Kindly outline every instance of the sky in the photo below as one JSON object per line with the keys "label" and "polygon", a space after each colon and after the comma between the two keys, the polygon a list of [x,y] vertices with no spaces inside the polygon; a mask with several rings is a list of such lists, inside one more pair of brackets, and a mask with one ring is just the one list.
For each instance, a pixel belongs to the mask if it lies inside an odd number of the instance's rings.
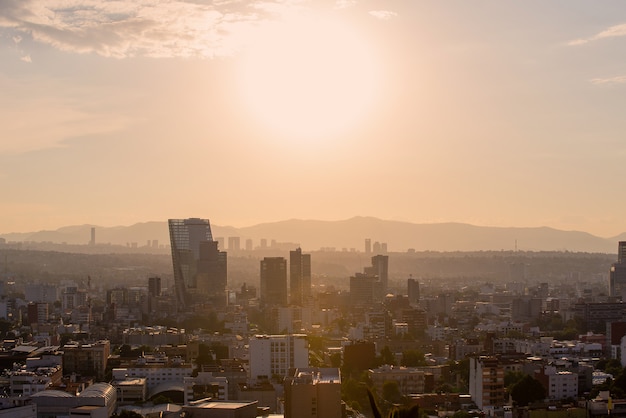
{"label": "sky", "polygon": [[457,222],[491,226],[550,227],[612,237],[626,231],[624,180],[626,153],[626,4],[621,0],[594,2],[580,0],[505,2],[500,1],[294,0],[160,0],[1,0],[0,5],[0,233],[23,232],[80,224],[111,226],[189,217],[209,218],[213,224],[240,227],[292,218],[330,220],[367,216],[420,223]]}

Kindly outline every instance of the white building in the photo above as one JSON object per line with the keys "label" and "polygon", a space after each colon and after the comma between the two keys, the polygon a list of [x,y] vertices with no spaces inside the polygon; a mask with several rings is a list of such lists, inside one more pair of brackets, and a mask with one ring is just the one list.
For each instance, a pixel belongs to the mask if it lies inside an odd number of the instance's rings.
{"label": "white building", "polygon": [[536,376],[542,383],[546,389],[548,399],[560,400],[562,399],[575,398],[578,396],[578,381],[579,377],[577,373],[566,371],[557,371],[556,367],[552,366],[545,366],[540,373]]}
{"label": "white building", "polygon": [[295,334],[291,335],[257,335],[249,339],[249,379],[252,384],[275,377],[282,378],[286,376],[290,368],[305,368],[309,366],[308,358],[309,354],[308,341],[306,335],[302,334]]}
{"label": "white building", "polygon": [[166,358],[166,362],[151,362],[141,361],[130,367],[120,368],[114,368],[112,371],[113,380],[120,381],[137,378],[145,378],[148,391],[149,393],[164,383],[180,385],[182,388],[185,377],[190,377],[192,373],[192,369],[191,364],[186,364],[180,361],[170,361]]}

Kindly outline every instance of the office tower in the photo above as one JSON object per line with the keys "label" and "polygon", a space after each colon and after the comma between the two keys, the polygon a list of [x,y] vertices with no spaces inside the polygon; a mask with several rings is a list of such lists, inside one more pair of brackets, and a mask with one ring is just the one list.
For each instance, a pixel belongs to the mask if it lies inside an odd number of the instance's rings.
{"label": "office tower", "polygon": [[610,296],[621,297],[624,301],[626,298],[626,241],[620,241],[618,244],[618,259],[617,263],[612,263],[609,274],[609,286]]}
{"label": "office tower", "polygon": [[366,273],[378,276],[377,277],[380,282],[381,291],[383,296],[386,294],[388,286],[388,261],[389,257],[386,255],[376,255],[371,258],[372,265],[370,268],[366,269]]}
{"label": "office tower", "polygon": [[214,240],[218,243],[218,247],[221,248],[225,248],[225,238],[223,237],[218,237]]}
{"label": "office tower", "polygon": [[263,249],[267,248],[267,239],[263,238],[260,241],[260,247]]}
{"label": "office tower", "polygon": [[214,241],[206,241],[200,243],[200,250],[197,270],[196,293],[200,301],[218,306],[226,306],[227,265],[227,254],[223,251],[219,251],[218,242]]}
{"label": "office tower", "polygon": [[95,245],[96,236],[96,232],[95,227],[91,227],[91,234],[89,246],[90,245],[92,246]]}
{"label": "office tower", "polygon": [[252,251],[253,249],[253,243],[252,239],[246,239],[246,241],[245,245],[246,251]]}
{"label": "office tower", "polygon": [[161,296],[161,278],[157,276],[153,276],[155,277],[149,277],[148,280],[148,291],[149,295],[153,297],[157,297]]}
{"label": "office tower", "polygon": [[[226,253],[219,251],[218,244],[213,240],[209,219],[189,218],[191,219],[168,219],[174,274],[174,284],[178,310],[183,310],[192,300],[192,295],[196,295],[196,299],[206,300],[206,296],[209,296],[210,301],[221,305],[226,285]],[[198,289],[205,294],[201,295],[195,293]]]}
{"label": "office tower", "polygon": [[407,280],[407,290],[409,302],[412,305],[418,305],[420,297],[420,293],[419,282],[411,277]]}
{"label": "office tower", "polygon": [[282,257],[265,257],[260,263],[260,273],[261,301],[263,305],[278,305],[285,306],[287,302],[287,260]]}
{"label": "office tower", "polygon": [[381,245],[377,240],[373,245],[373,252],[376,254],[380,254],[381,252]]}
{"label": "office tower", "polygon": [[366,254],[370,254],[371,252],[371,239],[367,238],[366,240],[365,238],[365,252]]}
{"label": "office tower", "polygon": [[290,303],[301,307],[311,294],[311,258],[310,254],[302,254],[301,248],[297,248],[296,250],[290,252]]}
{"label": "office tower", "polygon": [[228,240],[228,250],[235,251],[239,251],[240,249],[240,237],[229,237]]}
{"label": "office tower", "polygon": [[359,306],[369,306],[380,299],[380,283],[375,275],[371,275],[366,273],[356,273],[355,275],[350,277],[350,282],[349,286],[350,292],[350,301],[352,305]]}

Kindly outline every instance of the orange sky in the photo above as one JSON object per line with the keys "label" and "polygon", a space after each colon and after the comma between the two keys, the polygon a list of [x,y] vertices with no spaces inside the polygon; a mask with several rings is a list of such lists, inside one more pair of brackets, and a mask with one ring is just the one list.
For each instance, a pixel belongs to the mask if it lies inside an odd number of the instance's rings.
{"label": "orange sky", "polygon": [[359,215],[416,222],[456,222],[500,226],[548,226],[610,237],[626,231],[623,190],[626,66],[621,56],[626,42],[626,5],[616,0],[599,4],[581,1],[504,3],[495,0],[476,2],[336,1],[190,2],[181,1],[75,2],[70,10],[62,0],[27,0],[0,5],[0,233],[53,229],[70,224],[125,225],[143,221],[191,217],[210,218],[214,224],[239,226],[291,218],[335,220]]}

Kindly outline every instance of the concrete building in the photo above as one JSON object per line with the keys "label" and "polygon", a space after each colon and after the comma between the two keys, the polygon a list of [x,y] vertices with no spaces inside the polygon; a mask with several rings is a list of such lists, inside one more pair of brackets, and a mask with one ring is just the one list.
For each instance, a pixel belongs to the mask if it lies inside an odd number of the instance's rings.
{"label": "concrete building", "polygon": [[338,368],[297,368],[284,381],[285,405],[285,418],[342,418],[341,394],[341,376]]}
{"label": "concrete building", "polygon": [[108,359],[110,355],[110,343],[107,339],[92,343],[69,342],[62,347],[63,357],[63,373],[66,375],[73,373],[84,376],[93,376],[97,379],[104,379]]}
{"label": "concrete building", "polygon": [[146,355],[135,361],[131,366],[127,367],[113,368],[112,375],[114,380],[121,381],[128,379],[145,378],[148,392],[148,398],[159,392],[159,386],[163,384],[175,385],[182,390],[184,382],[184,378],[192,376],[192,367],[190,363],[185,363],[180,359],[170,359],[165,356],[152,356]]}
{"label": "concrete building", "polygon": [[407,281],[407,291],[409,302],[413,307],[419,304],[420,295],[420,291],[419,282],[411,277]]}
{"label": "concrete building", "polygon": [[205,400],[192,403],[192,404],[183,406],[182,412],[186,418],[255,418],[257,415],[257,401],[242,401],[238,402],[228,401],[217,401]]}
{"label": "concrete building", "polygon": [[618,246],[618,258],[617,262],[611,265],[609,273],[609,288],[610,296],[618,297],[625,301],[626,293],[626,241],[619,241]]}
{"label": "concrete building", "polygon": [[215,376],[210,372],[199,372],[196,377],[184,377],[183,381],[184,385],[184,404],[187,405],[194,401],[209,398],[216,400],[225,401],[229,400],[228,391],[228,378],[221,376]]}
{"label": "concrete building", "polygon": [[426,381],[425,378],[426,375],[424,371],[414,367],[399,367],[388,365],[384,365],[374,369],[369,369],[368,374],[373,383],[378,393],[382,393],[384,383],[388,381],[394,381],[398,383],[398,387],[402,395],[407,396],[414,394],[424,393]]}
{"label": "concrete building", "polygon": [[305,368],[309,366],[308,360],[309,352],[308,341],[306,335],[302,334],[294,334],[290,335],[258,335],[250,338],[249,343],[249,381],[253,385],[263,381],[275,378],[281,379],[285,377],[291,368]]}
{"label": "concrete building", "polygon": [[[31,396],[32,401],[37,405],[37,413],[39,417],[62,416],[70,416],[71,411],[86,411],[78,408],[86,406],[93,408],[87,408],[90,412],[86,416],[93,417],[110,417],[115,411],[117,403],[116,391],[114,387],[106,383],[96,383],[83,390],[77,397],[69,393],[56,390],[47,390],[39,392]],[[73,416],[85,416],[77,413]]]}
{"label": "concrete building", "polygon": [[288,298],[287,281],[287,262],[285,258],[281,257],[265,257],[260,263],[260,296],[261,302],[264,306],[273,305],[286,306]]}
{"label": "concrete building", "polygon": [[118,404],[124,405],[144,402],[147,398],[147,382],[146,378],[138,377],[128,378],[120,380],[113,380],[112,384],[116,389]]}
{"label": "concrete building", "polygon": [[290,264],[289,268],[290,274],[290,303],[297,306],[302,306],[311,296],[311,254],[302,254],[300,247],[295,250],[290,252]]}
{"label": "concrete building", "polygon": [[539,371],[541,372],[535,374],[535,378],[540,381],[546,390],[547,398],[555,400],[572,399],[576,399],[578,395],[578,386],[579,378],[578,374],[568,371],[558,371],[556,367],[552,366],[545,366]]}
{"label": "concrete building", "polygon": [[470,357],[470,372],[469,391],[472,399],[481,410],[491,410],[504,406],[506,401],[505,396],[504,376],[505,372],[504,368],[499,363],[498,359],[494,357],[482,356],[478,357]]}

